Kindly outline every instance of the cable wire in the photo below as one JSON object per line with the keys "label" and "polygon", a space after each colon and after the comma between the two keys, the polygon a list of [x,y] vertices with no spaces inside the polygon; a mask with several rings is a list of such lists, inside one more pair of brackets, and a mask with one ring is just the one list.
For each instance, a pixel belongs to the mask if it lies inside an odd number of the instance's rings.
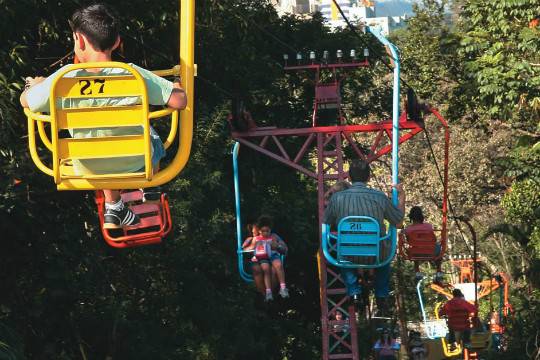
{"label": "cable wire", "polygon": [[[364,42],[364,39],[358,33],[337,2],[337,0],[332,0],[334,4],[347,24],[349,28],[365,45],[371,51],[378,55],[383,63],[389,70],[393,70],[391,66],[383,60],[381,56]],[[444,181],[437,161],[432,147],[428,132],[426,128],[424,128],[424,132],[436,167],[439,178],[444,187]],[[451,202],[449,196],[448,198],[449,209],[455,222],[459,232],[465,244],[467,244],[464,234],[459,222],[461,217],[456,216]],[[400,80],[403,84],[414,92],[414,89],[404,80],[400,76]],[[469,253],[472,250],[468,249]]]}
{"label": "cable wire", "polygon": [[[337,0],[332,0],[334,4],[347,24],[349,28],[366,46],[370,51],[374,52],[388,69],[393,70],[391,66],[382,59],[382,57],[365,43],[363,38],[358,33],[337,2]],[[465,244],[467,244],[463,231],[460,224],[462,217],[458,217],[455,213],[451,202],[448,196],[448,201],[449,209],[455,222],[459,232]],[[440,180],[444,187],[444,181],[437,161],[434,153],[427,129],[424,129],[425,136],[432,155],[435,166]],[[414,92],[414,89],[400,76],[400,80],[403,84]],[[469,252],[472,252],[469,248]]]}
{"label": "cable wire", "polygon": [[298,53],[299,51],[276,36],[267,30],[262,27],[255,21],[249,18],[244,17],[240,12],[236,12],[237,16],[238,15],[247,22],[250,22],[262,32],[266,34],[283,46],[291,50],[295,53]]}
{"label": "cable wire", "polygon": [[[352,31],[354,35],[358,37],[367,48],[376,55],[378,56],[378,57],[381,61],[389,70],[393,70],[392,66],[386,62],[380,54],[367,44],[361,36],[357,31],[345,14],[338,3],[337,4],[337,0],[332,0],[334,4],[338,10],[351,31]],[[412,89],[412,88],[400,75],[399,79],[406,87]]]}
{"label": "cable wire", "polygon": [[[430,150],[437,172],[440,182],[444,187],[444,182],[439,165],[436,159],[435,155],[427,128],[424,128],[424,132],[428,146]],[[456,215],[451,201],[448,194],[447,202],[448,200],[448,207],[460,234],[464,242],[468,246],[467,242],[462,229],[460,223],[464,218]],[[471,250],[469,247],[468,251],[471,252]]]}

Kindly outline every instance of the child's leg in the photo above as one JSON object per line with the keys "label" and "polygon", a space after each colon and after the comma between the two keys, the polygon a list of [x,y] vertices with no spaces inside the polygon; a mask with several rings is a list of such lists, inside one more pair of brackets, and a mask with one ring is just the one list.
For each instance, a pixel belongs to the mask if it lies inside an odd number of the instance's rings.
{"label": "child's leg", "polygon": [[160,160],[165,157],[166,153],[163,143],[160,138],[158,133],[154,129],[153,127],[150,127],[150,132],[152,148],[152,166],[154,174],[158,172],[160,167]]}
{"label": "child's leg", "polygon": [[259,263],[257,262],[252,262],[252,274],[256,288],[263,296],[265,293],[264,274]]}
{"label": "child's leg", "polygon": [[419,268],[420,264],[420,262],[418,261],[414,261],[414,271],[418,273],[419,272],[420,272]]}
{"label": "child's leg", "polygon": [[279,282],[276,269],[272,266],[271,265],[271,270],[272,274],[271,278],[272,290],[275,291],[273,290],[279,291]]}
{"label": "child's leg", "polygon": [[452,344],[456,342],[456,334],[454,330],[453,329],[449,329],[448,334],[448,341],[451,345]]}
{"label": "child's leg", "polygon": [[105,198],[105,210],[103,228],[108,229],[117,229],[126,226],[130,226],[139,224],[140,220],[139,216],[132,212],[132,210],[125,206],[121,198],[119,190],[102,190]]}
{"label": "child's leg", "polygon": [[275,270],[280,284],[280,288],[282,288],[286,287],[285,276],[284,269],[282,263],[280,259],[275,259],[272,261],[272,265]]}
{"label": "child's leg", "polygon": [[261,267],[263,271],[264,279],[264,283],[266,290],[266,292],[271,292],[271,268],[269,263],[267,262],[261,262]]}
{"label": "child's leg", "polygon": [[121,199],[120,192],[119,190],[103,190],[103,192],[106,204],[107,203],[116,203],[117,201]]}

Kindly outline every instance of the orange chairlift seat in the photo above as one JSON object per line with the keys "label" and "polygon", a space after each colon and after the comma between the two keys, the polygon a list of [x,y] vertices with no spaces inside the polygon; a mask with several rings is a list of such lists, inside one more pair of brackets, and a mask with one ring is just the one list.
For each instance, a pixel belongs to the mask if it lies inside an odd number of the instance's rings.
{"label": "orange chairlift seat", "polygon": [[402,231],[400,234],[400,248],[401,252],[408,260],[415,261],[432,261],[440,258],[441,254],[436,255],[437,239],[435,233],[432,231],[426,231],[422,230],[420,231],[412,231],[405,235]]}
{"label": "orange chairlift seat", "polygon": [[104,205],[105,201],[102,191],[96,191],[96,201],[100,225],[104,239],[111,247],[122,248],[133,247],[160,243],[170,232],[172,228],[172,223],[168,198],[165,193],[161,194],[161,198],[159,202],[151,203],[143,203],[143,194],[141,190],[130,190],[121,192],[122,201],[129,206],[133,212],[139,216],[141,221],[137,225],[125,227],[121,229],[106,229],[103,227],[104,221]]}

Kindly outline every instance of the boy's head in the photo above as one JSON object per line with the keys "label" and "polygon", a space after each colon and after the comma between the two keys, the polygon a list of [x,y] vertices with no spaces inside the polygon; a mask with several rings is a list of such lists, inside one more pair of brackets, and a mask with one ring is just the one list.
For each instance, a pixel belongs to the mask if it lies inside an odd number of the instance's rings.
{"label": "boy's head", "polygon": [[94,4],[79,9],[73,14],[69,22],[73,32],[75,53],[81,62],[83,62],[90,52],[106,53],[110,53],[118,46],[120,42],[118,21],[113,12],[109,7],[103,4]]}

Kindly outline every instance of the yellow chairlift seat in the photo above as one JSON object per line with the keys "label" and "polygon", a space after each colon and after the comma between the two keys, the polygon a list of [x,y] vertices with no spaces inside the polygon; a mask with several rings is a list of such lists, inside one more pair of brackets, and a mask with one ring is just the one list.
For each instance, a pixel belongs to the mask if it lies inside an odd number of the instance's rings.
{"label": "yellow chairlift seat", "polygon": [[[102,62],[73,64],[62,69],[53,80],[50,92],[50,114],[35,113],[25,108],[28,121],[28,138],[31,157],[40,170],[53,177],[59,190],[135,189],[161,185],[175,178],[186,164],[190,154],[193,131],[194,77],[197,73],[194,60],[195,0],[179,0],[180,50],[180,64],[166,70],[154,71],[157,76],[180,75],[187,98],[187,107],[180,112],[167,108],[156,111],[149,111],[147,90],[143,77],[130,65],[119,62]],[[171,119],[170,131],[163,146],[167,149],[178,139],[177,151],[171,162],[157,172],[153,172],[150,127],[151,120],[169,115]],[[37,128],[41,141],[50,154],[45,162],[39,156],[35,133]],[[104,171],[96,171],[85,166],[93,162],[114,163]],[[120,73],[105,75],[83,71],[84,69],[120,69]],[[102,128],[91,136],[78,136],[90,130]],[[140,168],[126,166],[130,161],[134,164],[141,162]],[[126,167],[127,171],[114,171],[117,165]],[[125,100],[108,102],[111,98]]]}
{"label": "yellow chairlift seat", "polygon": [[[461,344],[458,343],[455,349],[451,350],[450,348],[450,344],[446,341],[446,337],[441,337],[440,339],[444,355],[448,358],[460,355],[462,352],[462,348]],[[440,320],[439,313],[439,309],[442,304],[441,302],[438,302],[435,307],[434,311],[436,320]]]}
{"label": "yellow chairlift seat", "polygon": [[[135,68],[127,64],[118,62],[102,62],[74,64],[66,67],[55,77],[51,87],[50,98],[50,115],[34,113],[27,109],[30,152],[35,163],[46,174],[53,176],[59,190],[84,190],[138,188],[159,185],[171,179],[178,174],[186,163],[191,148],[192,126],[191,108],[188,118],[182,117],[180,142],[177,155],[169,166],[154,174],[152,167],[152,149],[150,131],[150,119],[171,115],[170,133],[164,145],[168,148],[175,139],[179,125],[178,112],[168,108],[153,112],[149,112],[148,95],[144,79]],[[45,165],[38,155],[35,134],[36,122],[40,137],[44,145],[50,150],[52,166]],[[98,171],[90,165],[97,161],[110,164],[106,170]],[[80,70],[97,69],[117,70],[106,74],[86,72]],[[120,171],[115,170],[129,165],[130,163],[143,165],[135,169]],[[47,121],[50,125],[50,137],[46,131],[44,125]]]}

